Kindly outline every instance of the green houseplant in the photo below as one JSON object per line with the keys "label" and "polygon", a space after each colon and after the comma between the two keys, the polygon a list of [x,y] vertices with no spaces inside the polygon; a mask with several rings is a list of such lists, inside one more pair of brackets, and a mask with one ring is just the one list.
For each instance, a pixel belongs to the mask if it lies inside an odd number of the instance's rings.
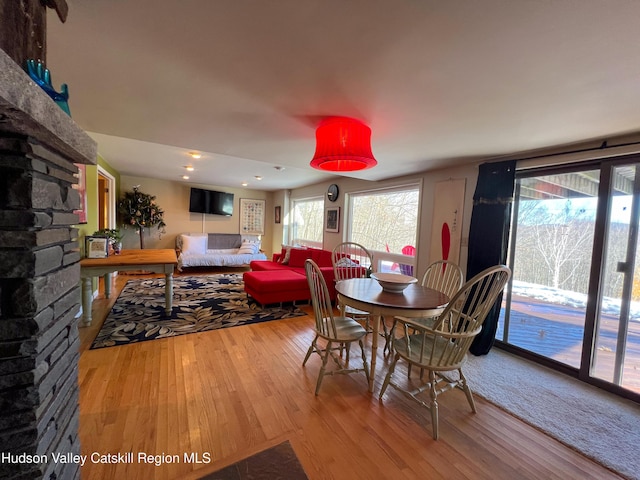
{"label": "green houseplant", "polygon": [[93,236],[105,237],[109,239],[111,246],[116,254],[120,253],[122,245],[122,240],[123,236],[119,229],[108,229],[104,228],[94,232]]}
{"label": "green houseplant", "polygon": [[118,212],[125,227],[130,226],[136,228],[140,238],[140,248],[144,250],[144,238],[145,228],[150,228],[156,226],[164,232],[165,223],[163,219],[164,211],[156,203],[156,197],[142,192],[141,192],[138,185],[133,187],[132,191],[126,192],[118,204]]}

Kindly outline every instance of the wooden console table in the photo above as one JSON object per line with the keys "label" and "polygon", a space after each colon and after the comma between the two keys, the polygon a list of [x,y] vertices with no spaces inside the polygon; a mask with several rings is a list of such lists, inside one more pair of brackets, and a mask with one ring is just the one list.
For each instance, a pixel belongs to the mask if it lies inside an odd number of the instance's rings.
{"label": "wooden console table", "polygon": [[170,316],[172,309],[173,279],[174,269],[177,265],[177,257],[174,249],[155,249],[141,250],[124,250],[119,255],[115,255],[104,258],[85,258],[80,261],[82,285],[82,301],[84,324],[88,326],[92,321],[92,302],[93,298],[92,285],[92,277],[104,276],[105,294],[106,298],[110,297],[111,273],[118,271],[145,270],[157,273],[164,273],[166,281],[165,288],[165,312]]}

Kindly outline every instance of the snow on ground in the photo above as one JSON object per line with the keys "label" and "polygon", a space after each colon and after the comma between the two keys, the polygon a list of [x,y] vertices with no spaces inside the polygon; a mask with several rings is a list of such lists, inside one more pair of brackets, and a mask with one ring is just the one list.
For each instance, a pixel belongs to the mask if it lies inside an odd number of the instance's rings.
{"label": "snow on ground", "polygon": [[[571,291],[557,289],[552,287],[513,280],[512,294],[524,297],[532,298],[553,304],[567,306],[582,309],[586,309],[588,295]],[[602,301],[602,313],[619,316],[621,304],[621,300],[608,297],[604,297]],[[640,302],[632,302],[630,306],[630,320],[636,321],[640,321]]]}

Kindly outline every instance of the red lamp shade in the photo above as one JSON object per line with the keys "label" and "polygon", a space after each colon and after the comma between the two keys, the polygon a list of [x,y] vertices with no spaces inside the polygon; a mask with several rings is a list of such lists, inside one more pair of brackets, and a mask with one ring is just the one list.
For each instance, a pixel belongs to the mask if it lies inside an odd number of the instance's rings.
{"label": "red lamp shade", "polygon": [[355,171],[373,167],[378,164],[371,151],[371,129],[360,121],[344,117],[333,117],[325,120],[319,125],[316,131],[316,149],[314,157],[310,163],[313,168],[330,171]]}

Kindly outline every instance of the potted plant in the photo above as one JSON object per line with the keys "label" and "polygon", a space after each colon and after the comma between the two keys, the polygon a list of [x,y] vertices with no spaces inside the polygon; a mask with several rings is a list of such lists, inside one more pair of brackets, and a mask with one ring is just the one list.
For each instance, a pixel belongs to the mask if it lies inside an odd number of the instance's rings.
{"label": "potted plant", "polygon": [[139,191],[139,185],[133,187],[133,191],[125,193],[123,198],[118,205],[118,211],[124,225],[136,228],[140,237],[140,248],[144,250],[144,237],[145,227],[151,228],[156,225],[159,230],[164,228],[166,225],[163,220],[164,211],[156,204],[156,197]]}
{"label": "potted plant", "polygon": [[114,254],[119,254],[121,250],[122,246],[122,240],[123,236],[119,229],[108,229],[104,228],[94,232],[93,236],[104,237],[108,238],[110,245],[113,250]]}

